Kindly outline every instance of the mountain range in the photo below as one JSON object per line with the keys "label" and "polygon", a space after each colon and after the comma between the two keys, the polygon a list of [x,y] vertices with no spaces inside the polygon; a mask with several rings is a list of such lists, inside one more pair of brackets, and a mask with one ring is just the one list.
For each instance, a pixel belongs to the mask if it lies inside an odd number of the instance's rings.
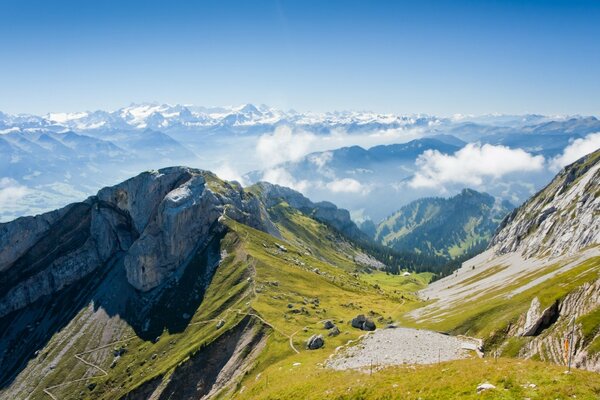
{"label": "mountain range", "polygon": [[[564,335],[573,325],[574,366],[599,371],[598,293],[600,226],[598,222],[600,170],[600,150],[562,169],[550,184],[504,218],[486,251],[471,259],[450,276],[427,285],[433,274],[404,271],[391,275],[387,258],[363,244],[364,237],[347,212],[330,203],[313,202],[294,190],[263,182],[249,187],[222,180],[211,172],[181,166],[146,172],[98,192],[87,199],[47,213],[0,224],[0,364],[0,395],[4,398],[48,398],[147,399],[339,397],[380,398],[394,381],[398,391],[419,391],[419,396],[453,397],[460,393],[478,396],[476,388],[484,380],[511,397],[535,394],[544,397],[564,392],[567,378],[587,382],[569,390],[579,398],[589,398],[600,386],[598,375],[581,371],[563,375],[563,348]],[[440,361],[441,346],[432,365],[388,367],[390,353],[380,351],[361,356],[361,346],[347,346],[359,339],[367,347],[369,336],[384,344],[384,338],[409,332],[413,342],[423,343],[420,357],[431,357],[428,329],[449,333],[474,351]],[[489,196],[468,190],[449,200],[429,199],[406,208],[396,219],[411,215],[410,210],[429,209],[439,203],[474,203],[488,212],[498,203]],[[368,368],[369,362],[377,367],[368,386],[359,383],[370,375],[343,366],[353,362]],[[497,361],[477,358],[477,353],[503,356]],[[426,227],[428,218],[408,218]],[[396,344],[395,351],[415,347]]]}
{"label": "mountain range", "polygon": [[[19,216],[36,214],[82,200],[104,186],[114,184],[140,171],[184,164],[217,171],[222,175],[247,185],[263,180],[290,187],[317,201],[331,201],[349,210],[355,221],[369,219],[378,222],[409,202],[424,197],[454,195],[467,186],[518,205],[547,183],[560,167],[575,158],[566,156],[571,148],[594,150],[600,130],[600,121],[593,117],[570,117],[531,115],[515,116],[505,115],[440,117],[423,115],[402,115],[352,111],[321,113],[285,111],[262,105],[247,104],[234,107],[203,107],[152,103],[131,105],[114,111],[91,111],[68,113],[50,113],[44,116],[0,114],[0,202],[0,220],[7,221]],[[498,163],[508,156],[525,159],[514,168],[488,168],[461,176],[459,164],[472,155]],[[441,162],[451,162],[457,172],[448,176],[442,175]]]}

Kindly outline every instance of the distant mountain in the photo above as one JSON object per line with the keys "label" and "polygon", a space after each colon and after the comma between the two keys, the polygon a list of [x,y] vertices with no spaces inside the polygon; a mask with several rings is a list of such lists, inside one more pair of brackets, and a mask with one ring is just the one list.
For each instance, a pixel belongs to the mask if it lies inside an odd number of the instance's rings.
{"label": "distant mountain", "polygon": [[[184,164],[215,170],[246,184],[264,181],[293,187],[314,200],[330,200],[349,210],[356,221],[366,218],[380,220],[402,205],[419,198],[457,193],[467,185],[519,204],[549,181],[554,172],[545,169],[525,175],[496,177],[479,186],[466,182],[449,183],[443,187],[414,187],[409,184],[420,167],[416,162],[427,150],[449,156],[473,143],[506,146],[550,159],[562,153],[572,142],[600,129],[600,121],[594,117],[555,117],[536,115],[500,115],[439,117],[427,115],[385,114],[365,111],[311,112],[286,111],[263,105],[245,104],[237,106],[209,107],[175,104],[143,103],[112,110],[50,113],[42,116],[0,113],[0,178],[25,188],[26,197],[0,205],[0,220],[47,211],[92,194],[102,186],[114,183],[141,170]],[[289,144],[281,143],[284,162],[273,166],[256,150],[260,139],[279,140],[272,134],[283,125],[293,134],[306,135],[308,143],[290,154]],[[315,149],[325,149],[303,156]]]}
{"label": "distant mountain", "polygon": [[399,251],[412,251],[431,256],[440,256],[451,259],[482,250],[486,248],[498,225],[502,220],[514,207],[510,202],[497,200],[487,194],[468,189],[464,189],[460,194],[450,198],[426,198],[413,201],[381,222],[377,227],[374,239]]}

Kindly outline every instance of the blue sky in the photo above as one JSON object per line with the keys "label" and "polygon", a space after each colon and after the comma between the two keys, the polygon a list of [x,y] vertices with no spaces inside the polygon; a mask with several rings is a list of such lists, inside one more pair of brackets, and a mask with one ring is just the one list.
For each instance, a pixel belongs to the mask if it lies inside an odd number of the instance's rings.
{"label": "blue sky", "polygon": [[141,1],[85,0],[62,1],[0,0],[0,110],[11,113],[113,109],[135,102],[152,101],[206,105],[263,103],[286,109],[321,111],[347,109],[446,115],[457,113],[547,113],[600,115],[600,1],[344,1]]}

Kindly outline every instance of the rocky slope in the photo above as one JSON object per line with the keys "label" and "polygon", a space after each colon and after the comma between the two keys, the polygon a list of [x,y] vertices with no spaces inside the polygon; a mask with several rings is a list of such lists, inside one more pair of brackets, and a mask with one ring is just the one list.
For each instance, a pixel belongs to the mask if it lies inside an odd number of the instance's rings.
{"label": "rocky slope", "polygon": [[502,222],[499,231],[491,242],[491,246],[497,254],[517,251],[528,257],[558,256],[565,254],[573,254],[586,247],[600,242],[600,225],[598,221],[600,214],[600,151],[596,151],[563,169],[549,185],[512,213]]}
{"label": "rocky slope", "polygon": [[469,189],[464,189],[460,194],[450,198],[424,198],[410,203],[381,222],[377,227],[375,240],[400,251],[416,251],[423,254],[441,256],[451,259],[486,247],[498,225],[504,217],[513,207],[509,202],[496,200],[492,196]]}
{"label": "rocky slope", "polygon": [[169,168],[142,174],[115,186],[102,189],[97,194],[83,202],[70,205],[60,210],[33,217],[24,217],[8,223],[0,224],[0,270],[3,274],[0,290],[4,294],[0,300],[0,317],[26,306],[42,296],[52,294],[92,273],[116,255],[122,253],[128,281],[135,289],[148,291],[168,281],[193,253],[204,248],[221,228],[218,220],[224,214],[258,229],[277,234],[276,228],[268,219],[264,207],[256,197],[245,193],[241,188],[221,181],[210,173],[186,168]]}
{"label": "rocky slope", "polygon": [[563,364],[567,362],[568,354],[565,350],[565,340],[569,340],[574,366],[600,372],[600,299],[598,288],[600,284],[600,225],[598,215],[600,208],[600,149],[561,170],[549,185],[504,219],[487,251],[468,261],[454,274],[435,283],[420,293],[422,297],[437,301],[411,313],[414,320],[429,327],[452,332],[476,335],[485,339],[486,352],[543,360]]}

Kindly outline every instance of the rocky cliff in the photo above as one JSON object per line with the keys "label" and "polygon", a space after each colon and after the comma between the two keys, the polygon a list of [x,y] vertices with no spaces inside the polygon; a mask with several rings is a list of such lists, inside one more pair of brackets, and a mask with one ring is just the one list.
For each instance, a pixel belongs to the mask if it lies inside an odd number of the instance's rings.
{"label": "rocky cliff", "polygon": [[559,256],[573,254],[586,247],[600,242],[600,225],[597,220],[600,216],[600,149],[562,169],[549,185],[504,219],[490,245],[496,254],[503,254],[511,252],[518,252],[527,257]]}
{"label": "rocky cliff", "polygon": [[117,255],[123,259],[128,281],[136,290],[149,291],[177,276],[193,254],[202,249],[221,228],[219,218],[224,215],[250,226],[278,236],[277,228],[270,221],[263,205],[257,197],[244,191],[240,186],[222,181],[210,172],[181,167],[173,167],[144,173],[115,186],[105,188],[83,202],[69,205],[59,210],[33,217],[24,217],[8,223],[0,224],[0,270],[2,277],[0,284],[0,317],[26,306],[42,296],[52,294],[81,279],[104,265]]}
{"label": "rocky cliff", "polygon": [[367,235],[362,232],[352,220],[348,210],[339,208],[332,203],[325,201],[314,203],[300,193],[286,187],[266,182],[259,182],[248,188],[248,190],[259,195],[267,207],[271,207],[282,201],[286,202],[292,207],[317,220],[327,224],[351,239],[368,240]]}

